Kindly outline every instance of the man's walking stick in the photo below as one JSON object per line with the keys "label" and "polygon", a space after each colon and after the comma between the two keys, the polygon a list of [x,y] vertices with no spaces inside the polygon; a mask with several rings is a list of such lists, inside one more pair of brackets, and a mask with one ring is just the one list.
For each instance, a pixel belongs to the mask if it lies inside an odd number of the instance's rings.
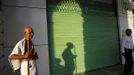
{"label": "man's walking stick", "polygon": [[27,60],[28,58],[27,63],[28,61],[27,66],[28,75],[30,75],[29,66],[29,50],[30,52],[29,45],[30,47],[29,43],[29,39],[27,42],[27,46],[28,56]]}

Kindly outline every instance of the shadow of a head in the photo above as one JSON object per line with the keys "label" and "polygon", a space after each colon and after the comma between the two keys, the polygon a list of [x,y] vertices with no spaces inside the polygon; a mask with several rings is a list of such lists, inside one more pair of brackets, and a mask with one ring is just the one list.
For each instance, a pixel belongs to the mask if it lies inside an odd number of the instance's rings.
{"label": "shadow of a head", "polygon": [[73,48],[74,47],[73,43],[69,42],[66,44],[68,48]]}

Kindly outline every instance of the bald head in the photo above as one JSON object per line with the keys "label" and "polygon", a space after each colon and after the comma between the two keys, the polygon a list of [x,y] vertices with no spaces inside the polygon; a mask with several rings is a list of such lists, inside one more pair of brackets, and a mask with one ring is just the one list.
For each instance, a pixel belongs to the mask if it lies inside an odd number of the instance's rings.
{"label": "bald head", "polygon": [[31,26],[27,25],[26,25],[23,30],[25,39],[27,40],[31,40],[31,39],[33,36],[33,30]]}
{"label": "bald head", "polygon": [[24,33],[27,29],[33,31],[32,27],[28,25],[26,25],[23,30],[24,30]]}

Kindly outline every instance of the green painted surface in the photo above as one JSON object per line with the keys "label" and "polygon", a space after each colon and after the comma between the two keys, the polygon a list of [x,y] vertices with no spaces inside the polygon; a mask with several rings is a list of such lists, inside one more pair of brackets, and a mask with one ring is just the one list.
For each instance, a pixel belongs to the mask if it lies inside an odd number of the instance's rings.
{"label": "green painted surface", "polygon": [[86,69],[89,70],[100,68],[106,66],[112,65],[118,63],[119,61],[119,55],[118,40],[117,31],[118,33],[117,28],[116,21],[114,17],[115,16],[109,16],[93,14],[91,15],[86,15],[85,20],[88,20],[83,24],[85,25],[84,28],[85,45],[84,49],[85,53],[85,59],[86,59],[85,61]]}
{"label": "green painted surface", "polygon": [[[50,58],[51,74],[54,75],[68,75],[71,73],[78,73],[86,71],[89,71],[100,68],[116,64],[120,62],[119,55],[118,34],[116,18],[115,18],[113,9],[110,6],[112,5],[107,6],[107,7],[102,4],[99,5],[103,7],[101,7],[97,9],[94,9],[98,6],[93,7],[93,3],[91,6],[89,5],[86,7],[78,2],[59,2],[51,3],[51,1],[48,5],[48,20],[49,38]],[[106,8],[110,8],[107,11]]]}

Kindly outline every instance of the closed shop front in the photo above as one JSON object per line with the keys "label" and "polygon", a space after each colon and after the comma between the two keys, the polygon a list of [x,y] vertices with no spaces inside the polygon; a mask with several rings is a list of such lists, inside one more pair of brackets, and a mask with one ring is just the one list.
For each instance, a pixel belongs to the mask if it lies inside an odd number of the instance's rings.
{"label": "closed shop front", "polygon": [[89,71],[120,63],[119,48],[118,26],[117,24],[116,13],[114,7],[114,1],[110,0],[90,0],[92,1],[85,0],[87,1],[79,0],[48,0],[47,8],[48,20],[49,43],[50,52],[50,71],[52,75],[68,75],[72,73],[74,74],[82,72]]}

